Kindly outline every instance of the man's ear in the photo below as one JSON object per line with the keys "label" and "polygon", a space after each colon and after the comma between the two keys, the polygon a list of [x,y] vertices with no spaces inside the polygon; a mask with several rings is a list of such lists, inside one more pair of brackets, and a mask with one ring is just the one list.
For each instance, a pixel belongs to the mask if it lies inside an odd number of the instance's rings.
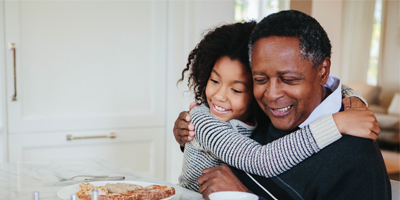
{"label": "man's ear", "polygon": [[320,83],[322,86],[325,85],[329,77],[330,73],[330,71],[331,61],[329,57],[326,57],[321,65],[318,66],[318,70],[320,81]]}

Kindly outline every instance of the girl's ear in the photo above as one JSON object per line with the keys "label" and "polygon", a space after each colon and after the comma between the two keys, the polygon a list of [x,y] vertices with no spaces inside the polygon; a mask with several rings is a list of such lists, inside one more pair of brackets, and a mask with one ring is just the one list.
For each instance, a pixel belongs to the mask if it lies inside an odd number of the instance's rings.
{"label": "girl's ear", "polygon": [[320,83],[322,86],[325,85],[329,77],[330,73],[330,71],[331,61],[329,57],[326,57],[321,65],[318,66],[318,74],[320,81]]}

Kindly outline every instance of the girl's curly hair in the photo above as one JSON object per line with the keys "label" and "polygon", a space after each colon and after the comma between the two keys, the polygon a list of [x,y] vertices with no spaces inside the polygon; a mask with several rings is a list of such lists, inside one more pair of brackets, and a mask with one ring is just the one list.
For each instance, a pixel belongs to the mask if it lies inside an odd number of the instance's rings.
{"label": "girl's curly hair", "polygon": [[182,78],[177,82],[183,81],[185,73],[190,70],[188,81],[189,88],[194,90],[196,103],[199,104],[206,104],[208,107],[205,90],[207,83],[214,65],[219,58],[226,56],[233,60],[238,60],[251,72],[248,54],[248,42],[252,31],[256,25],[256,21],[251,21],[249,22],[242,22],[220,26],[208,32],[201,41],[191,52],[188,57],[188,62],[185,69],[182,72]]}

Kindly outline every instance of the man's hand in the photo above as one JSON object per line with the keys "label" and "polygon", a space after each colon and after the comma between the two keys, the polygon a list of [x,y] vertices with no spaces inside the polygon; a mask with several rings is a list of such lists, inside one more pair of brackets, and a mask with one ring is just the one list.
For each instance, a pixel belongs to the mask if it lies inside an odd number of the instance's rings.
{"label": "man's hand", "polygon": [[368,108],[359,98],[355,97],[346,97],[348,98],[344,98],[342,101],[344,107],[344,111],[345,110],[352,108],[355,108],[368,109]]}
{"label": "man's hand", "polygon": [[199,192],[202,194],[203,198],[208,200],[211,193],[222,191],[238,191],[247,192],[249,191],[240,181],[233,173],[228,166],[224,165],[208,168],[203,170],[203,175],[198,178],[197,181],[200,185]]}
{"label": "man's hand", "polygon": [[[195,136],[194,125],[190,122],[191,118],[188,111],[184,111],[179,114],[179,115],[174,125],[173,132],[176,140],[182,147],[184,146],[186,142],[193,140],[194,134]],[[196,102],[192,102],[189,107],[190,110],[194,108],[196,106]]]}

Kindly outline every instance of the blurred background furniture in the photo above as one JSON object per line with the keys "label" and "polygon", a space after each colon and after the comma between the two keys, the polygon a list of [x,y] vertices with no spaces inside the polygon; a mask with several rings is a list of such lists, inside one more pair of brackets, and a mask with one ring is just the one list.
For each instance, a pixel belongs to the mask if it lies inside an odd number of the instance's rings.
{"label": "blurred background furniture", "polygon": [[392,149],[399,152],[400,136],[399,132],[400,128],[400,93],[396,93],[393,98],[387,110],[385,110],[378,106],[373,106],[369,108],[374,111],[375,115],[380,123],[381,133],[378,137],[378,141],[381,143],[382,147],[385,146],[389,148],[394,148]]}
{"label": "blurred background furniture", "polygon": [[349,83],[348,86],[352,88],[359,93],[365,98],[369,105],[369,109],[373,111],[378,120],[380,124],[381,132],[377,140],[381,148],[399,152],[400,138],[400,92],[395,92],[388,108],[380,105],[381,100],[380,97],[381,91],[381,87],[377,86],[372,86],[365,83]]}

